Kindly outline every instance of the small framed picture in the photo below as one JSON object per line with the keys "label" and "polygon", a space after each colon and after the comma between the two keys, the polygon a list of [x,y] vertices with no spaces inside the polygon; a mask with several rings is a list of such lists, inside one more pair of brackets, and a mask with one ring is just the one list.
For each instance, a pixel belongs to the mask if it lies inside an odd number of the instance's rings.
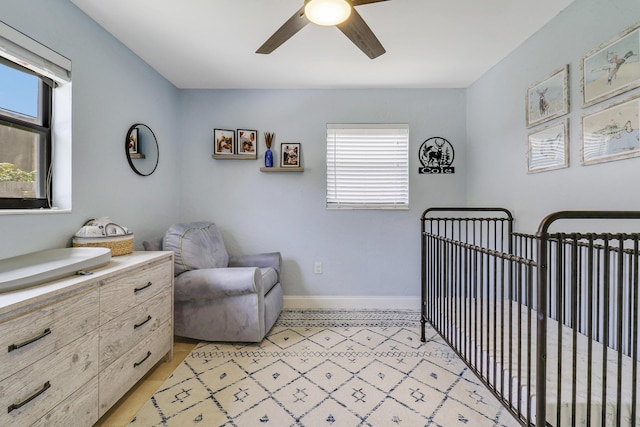
{"label": "small framed picture", "polygon": [[130,154],[138,154],[138,128],[136,127],[131,130],[128,137],[128,149]]}
{"label": "small framed picture", "polygon": [[284,168],[291,167],[301,167],[301,143],[281,143],[280,166]]}
{"label": "small framed picture", "polygon": [[582,74],[581,78],[582,106],[589,106],[640,86],[640,23],[619,35],[587,54],[582,60]]}
{"label": "small framed picture", "polygon": [[238,140],[236,153],[239,155],[257,158],[257,131],[255,130],[237,129],[237,134]]}
{"label": "small framed picture", "polygon": [[582,164],[586,165],[630,158],[640,156],[640,136],[639,132],[640,122],[640,95],[631,99],[611,105],[597,112],[583,116],[582,121]]}
{"label": "small framed picture", "polygon": [[528,137],[528,173],[534,173],[564,168],[569,167],[568,118],[565,119],[530,133]]}
{"label": "small framed picture", "polygon": [[234,155],[235,139],[235,130],[218,129],[214,129],[214,157],[217,156]]}
{"label": "small framed picture", "polygon": [[568,65],[565,65],[538,82],[529,87],[526,94],[526,115],[527,129],[536,125],[561,116],[569,112],[568,71]]}

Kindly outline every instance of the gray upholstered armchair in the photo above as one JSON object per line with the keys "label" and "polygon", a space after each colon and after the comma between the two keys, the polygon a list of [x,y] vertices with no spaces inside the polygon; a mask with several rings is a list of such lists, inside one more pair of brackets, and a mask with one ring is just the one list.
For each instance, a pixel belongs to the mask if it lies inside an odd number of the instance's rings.
{"label": "gray upholstered armchair", "polygon": [[[175,251],[174,265],[175,283],[174,297],[175,335],[210,341],[260,342],[272,327],[279,315],[283,304],[283,292],[280,280],[281,257],[279,252],[241,256],[229,256],[220,233],[213,222],[194,222],[173,225],[166,233],[162,242],[162,249]],[[146,250],[156,249],[159,244],[144,242]]]}

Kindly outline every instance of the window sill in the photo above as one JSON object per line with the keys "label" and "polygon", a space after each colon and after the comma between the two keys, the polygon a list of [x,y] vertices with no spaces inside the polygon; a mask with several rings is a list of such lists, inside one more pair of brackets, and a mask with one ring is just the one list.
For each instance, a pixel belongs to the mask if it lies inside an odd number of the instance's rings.
{"label": "window sill", "polygon": [[0,209],[0,216],[5,215],[18,215],[31,214],[40,215],[55,214],[59,214],[72,213],[71,209],[62,209],[58,208],[46,209]]}
{"label": "window sill", "polygon": [[407,211],[410,209],[409,206],[385,206],[363,205],[348,205],[338,206],[332,205],[334,206],[326,206],[326,210],[332,210],[336,211],[343,210],[379,210],[394,211],[392,210],[399,211]]}

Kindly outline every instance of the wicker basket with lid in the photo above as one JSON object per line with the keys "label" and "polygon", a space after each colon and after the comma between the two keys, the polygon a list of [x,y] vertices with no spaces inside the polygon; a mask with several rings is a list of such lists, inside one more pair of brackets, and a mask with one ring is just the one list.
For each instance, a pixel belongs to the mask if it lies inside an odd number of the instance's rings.
{"label": "wicker basket with lid", "polygon": [[101,247],[110,248],[113,257],[128,254],[133,251],[133,245],[134,235],[126,228],[114,223],[107,217],[88,220],[72,239],[72,243],[73,247]]}

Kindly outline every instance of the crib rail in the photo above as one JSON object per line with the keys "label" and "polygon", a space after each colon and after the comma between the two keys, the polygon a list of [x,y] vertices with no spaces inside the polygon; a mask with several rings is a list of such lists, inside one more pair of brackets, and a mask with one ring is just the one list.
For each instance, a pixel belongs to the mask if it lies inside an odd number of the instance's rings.
{"label": "crib rail", "polygon": [[[431,208],[423,212],[422,219],[422,324],[421,339],[425,341],[425,323],[429,323],[488,388],[501,400],[505,407],[518,417],[523,413],[531,417],[532,406],[522,407],[523,393],[532,391],[517,386],[525,381],[513,381],[502,373],[502,366],[506,366],[521,377],[526,375],[526,366],[532,366],[520,357],[513,357],[523,339],[531,339],[532,335],[526,333],[534,322],[532,312],[524,313],[512,305],[510,301],[530,301],[533,262],[512,255],[513,215],[503,208]],[[510,322],[514,317],[519,321]]]}
{"label": "crib rail", "polygon": [[[544,383],[550,363],[555,359],[558,374],[555,395],[555,413],[547,414],[550,387],[539,388],[536,412],[538,419],[544,419],[553,425],[564,425],[568,419],[575,426],[578,422],[576,396],[578,392],[578,377],[586,374],[586,425],[615,426],[630,426],[638,423],[638,339],[640,332],[638,317],[639,272],[638,267],[640,233],[552,233],[548,230],[558,222],[577,220],[583,221],[600,220],[616,221],[640,219],[640,211],[564,211],[551,214],[542,221],[538,230],[538,260],[548,260],[540,263],[537,283],[538,313],[538,329],[548,332],[537,336],[538,358],[537,384]],[[562,408],[562,381],[571,373],[571,408]],[[581,364],[578,358],[582,356],[578,340],[583,336],[587,337],[586,362]],[[572,331],[570,347],[563,344],[562,326],[568,326]],[[550,346],[548,340],[552,332],[559,336],[558,346]],[[549,318],[557,321],[557,333],[547,330]],[[595,385],[598,378],[601,386]]]}
{"label": "crib rail", "polygon": [[639,235],[635,233],[548,232],[551,226],[564,221],[599,219],[614,220],[640,219],[640,212],[562,212],[551,215],[542,222],[536,235],[513,233],[513,216],[508,211],[498,208],[437,208],[425,210],[422,217],[422,340],[425,341],[425,325],[428,321],[469,367],[523,425],[571,426],[576,425],[615,426],[639,425],[637,411],[638,391],[638,338],[640,334],[638,310],[639,297],[638,284]]}
{"label": "crib rail", "polygon": [[[424,211],[421,218],[422,230],[421,249],[422,275],[421,340],[425,342],[425,330],[424,326],[436,313],[433,306],[427,306],[426,301],[428,295],[434,296],[433,292],[437,289],[435,281],[438,276],[438,270],[428,268],[437,260],[443,259],[444,252],[437,251],[435,246],[426,247],[430,244],[434,244],[426,236],[436,236],[498,251],[511,252],[511,241],[510,236],[513,232],[513,215],[507,210],[502,208],[434,207]],[[428,253],[432,258],[426,258]],[[431,275],[427,276],[428,271]]]}

